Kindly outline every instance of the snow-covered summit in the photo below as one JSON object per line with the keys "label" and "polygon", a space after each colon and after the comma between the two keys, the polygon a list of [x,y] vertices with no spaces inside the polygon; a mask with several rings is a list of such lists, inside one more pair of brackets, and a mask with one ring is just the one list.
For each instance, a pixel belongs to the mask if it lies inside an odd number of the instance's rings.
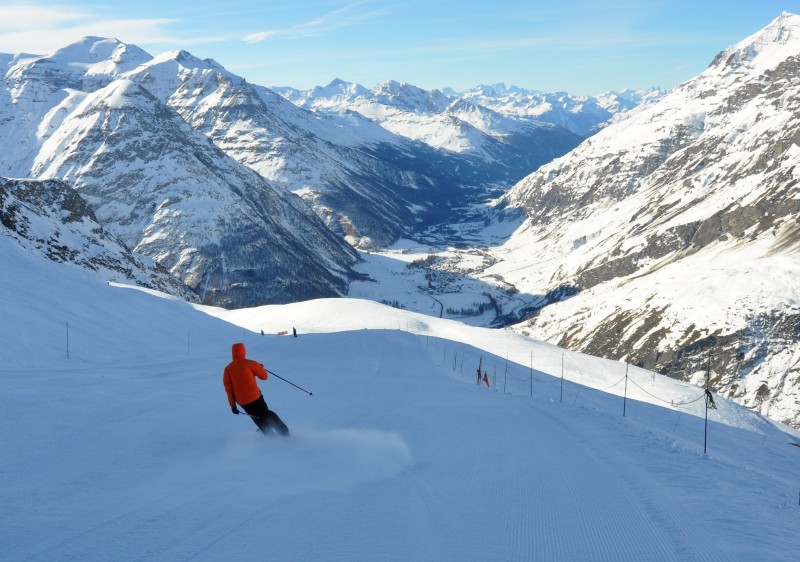
{"label": "snow-covered summit", "polygon": [[62,63],[71,66],[80,68],[82,65],[86,74],[91,75],[96,74],[117,75],[134,68],[146,62],[153,57],[137,46],[124,43],[117,39],[94,37],[85,37],[79,41],[57,51],[47,57],[48,60]]}
{"label": "snow-covered summit", "polygon": [[429,91],[407,83],[401,83],[393,80],[389,80],[378,85],[373,91],[378,102],[393,106],[412,113],[439,113],[445,110],[452,100],[437,89]]}
{"label": "snow-covered summit", "polygon": [[350,99],[366,94],[369,90],[360,84],[347,82],[338,78],[331,81],[328,85],[316,87],[309,91],[308,96],[308,100],[327,98],[338,96]]}
{"label": "snow-covered summit", "polygon": [[[170,50],[151,58],[137,67],[130,70],[128,77],[138,76],[147,73],[160,72],[164,75],[168,73],[170,78],[180,77],[181,72],[193,72],[212,73],[223,76],[238,83],[243,81],[244,79],[228,71],[221,65],[212,59],[201,59],[184,50]],[[155,70],[162,67],[164,70]]]}
{"label": "snow-covered summit", "polygon": [[784,12],[766,27],[718,54],[710,64],[710,68],[716,68],[721,72],[729,72],[731,67],[743,66],[752,72],[758,74],[774,68],[788,57],[800,55],[800,16],[789,12]]}
{"label": "snow-covered summit", "polygon": [[378,85],[372,90],[340,81],[323,89],[316,88],[307,92],[285,89],[279,90],[283,96],[302,107],[318,112],[341,113],[348,111],[356,112],[377,123],[392,133],[427,145],[434,149],[463,156],[471,160],[481,162],[489,169],[508,170],[507,175],[512,177],[528,173],[555,155],[562,154],[579,143],[582,138],[567,131],[530,119],[521,119],[494,111],[468,98],[451,97],[438,90],[426,90],[410,84],[390,80]]}
{"label": "snow-covered summit", "polygon": [[33,77],[48,78],[56,73],[62,75],[62,79],[76,82],[94,76],[103,76],[110,79],[131,70],[152,59],[150,55],[136,46],[123,43],[116,39],[93,37],[86,37],[48,55],[39,57],[17,56],[16,61],[9,73],[9,78],[18,80]]}
{"label": "snow-covered summit", "polygon": [[514,86],[506,87],[503,83],[489,86],[481,85],[465,92],[457,93],[458,97],[471,100],[495,111],[511,117],[539,121],[561,126],[582,135],[589,135],[600,129],[615,116],[623,114],[642,104],[651,102],[665,93],[662,89],[654,88],[638,91],[608,92],[595,96],[585,96],[573,95],[566,92],[547,92],[525,89]]}

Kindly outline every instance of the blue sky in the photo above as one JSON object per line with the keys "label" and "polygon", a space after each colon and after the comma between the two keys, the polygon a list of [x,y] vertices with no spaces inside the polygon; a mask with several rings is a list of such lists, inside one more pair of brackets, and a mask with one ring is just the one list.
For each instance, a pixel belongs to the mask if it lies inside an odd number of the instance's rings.
{"label": "blue sky", "polygon": [[764,27],[784,11],[800,13],[800,0],[552,0],[548,1],[472,0],[449,1],[423,0],[141,0],[121,2],[39,1],[0,0],[0,52],[47,53],[87,35],[110,36],[139,46],[154,55],[180,47],[202,58],[212,58],[254,83],[270,86],[291,86],[304,89],[326,84],[336,77],[371,87],[390,78],[422,87],[466,89],[476,85],[502,82],[532,89],[588,94],[651,86],[672,87],[702,71],[717,52]]}

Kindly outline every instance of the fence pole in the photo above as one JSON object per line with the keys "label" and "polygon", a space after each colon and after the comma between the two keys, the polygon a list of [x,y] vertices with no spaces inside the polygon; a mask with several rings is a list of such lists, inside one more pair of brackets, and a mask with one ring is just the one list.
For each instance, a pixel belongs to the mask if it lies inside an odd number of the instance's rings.
{"label": "fence pole", "polygon": [[507,380],[508,360],[508,356],[506,359],[504,375],[504,395],[506,392]]}
{"label": "fence pole", "polygon": [[628,370],[629,364],[626,356],[625,384],[624,394],[623,411],[623,417],[627,416],[626,415],[627,390],[628,380]]}
{"label": "fence pole", "polygon": [[[705,403],[705,412],[704,435],[704,456],[707,452],[707,445],[708,423],[708,398],[706,397],[704,401]],[[709,350],[707,363],[706,392],[707,394],[709,389],[710,379],[710,367],[711,351]]]}
{"label": "fence pole", "polygon": [[532,350],[531,353],[531,360],[530,379],[530,395],[532,398],[532,390],[533,386],[532,383],[533,381],[532,376],[533,372],[532,355]]}

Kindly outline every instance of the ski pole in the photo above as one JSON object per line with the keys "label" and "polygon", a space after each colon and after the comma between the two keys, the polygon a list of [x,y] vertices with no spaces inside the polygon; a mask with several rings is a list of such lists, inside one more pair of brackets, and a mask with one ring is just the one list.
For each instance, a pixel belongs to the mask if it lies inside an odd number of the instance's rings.
{"label": "ski pole", "polygon": [[237,413],[246,415],[252,418],[253,419],[257,419],[257,416],[251,415],[246,412],[236,409]]}
{"label": "ski pole", "polygon": [[306,393],[311,396],[313,393],[287,380],[276,373],[274,371],[268,370],[268,373],[289,384]]}

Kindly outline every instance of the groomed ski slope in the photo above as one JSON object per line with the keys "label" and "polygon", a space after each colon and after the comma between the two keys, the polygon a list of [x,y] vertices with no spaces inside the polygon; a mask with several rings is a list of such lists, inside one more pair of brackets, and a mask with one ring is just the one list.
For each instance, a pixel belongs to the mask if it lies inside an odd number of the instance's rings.
{"label": "groomed ski slope", "polygon": [[[800,544],[800,449],[786,444],[795,437],[720,397],[709,419],[708,453],[703,455],[703,400],[677,408],[659,400],[686,402],[703,394],[699,389],[631,368],[623,418],[624,364],[564,353],[565,381],[561,394],[561,350],[504,332],[472,328],[355,300],[323,301],[214,314],[251,327],[251,331],[200,312],[185,303],[99,282],[77,269],[31,257],[4,238],[0,240],[2,318],[0,358],[0,560],[36,560],[795,560]],[[230,414],[220,379],[233,342],[241,340],[267,368],[313,392],[311,397],[275,378],[261,384],[268,402],[292,429],[291,439],[261,437],[248,417]],[[496,386],[475,385],[475,370],[482,354],[483,366]],[[300,338],[273,335],[295,326]]]}

